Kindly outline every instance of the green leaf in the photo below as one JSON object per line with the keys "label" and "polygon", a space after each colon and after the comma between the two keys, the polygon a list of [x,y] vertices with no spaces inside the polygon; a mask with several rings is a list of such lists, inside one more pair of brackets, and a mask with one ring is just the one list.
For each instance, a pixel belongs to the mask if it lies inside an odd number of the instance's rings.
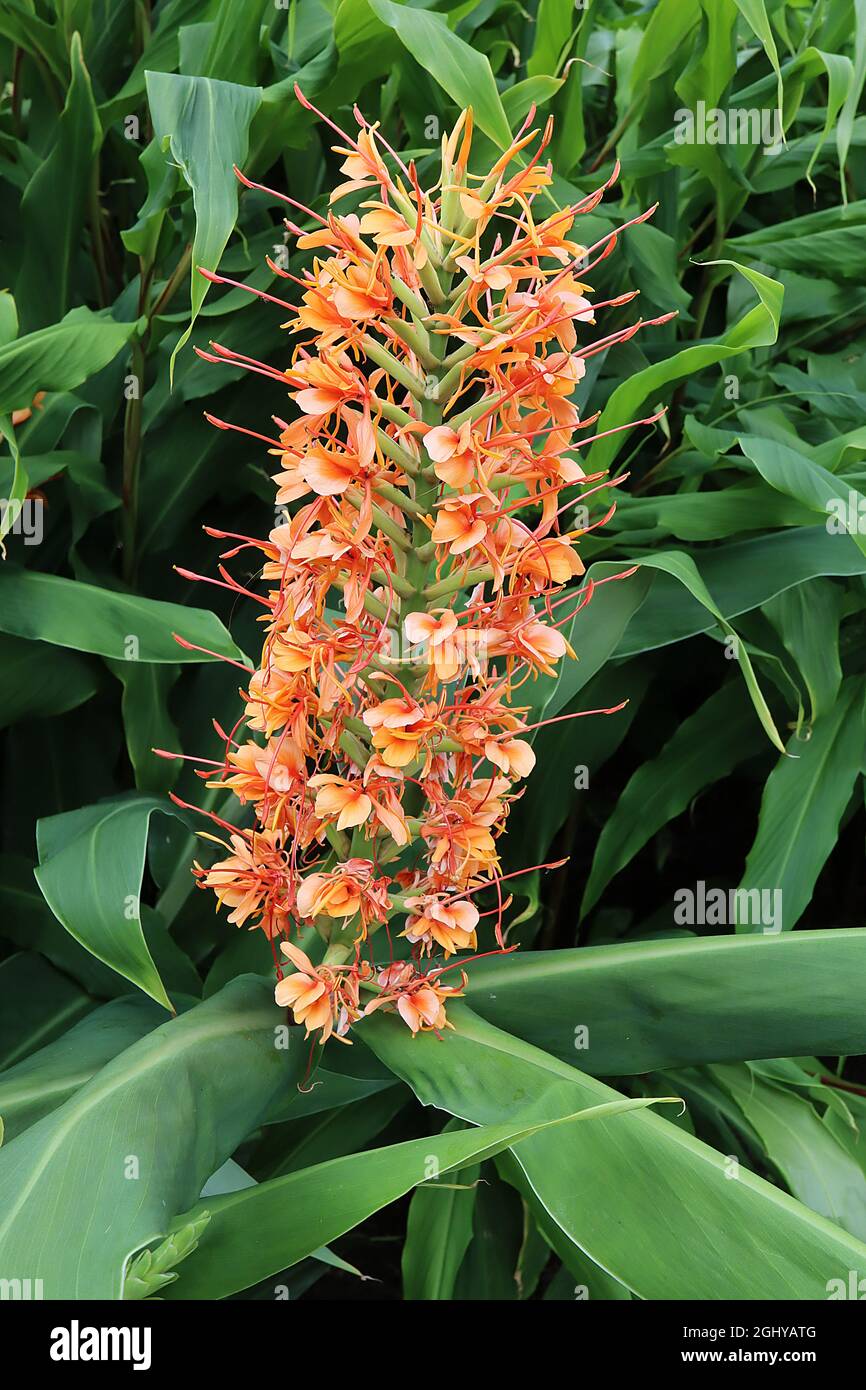
{"label": "green leaf", "polygon": [[[473,1218],[480,1165],[473,1164],[449,1174],[446,1183],[432,1179],[417,1188],[410,1203],[401,1262],[404,1298],[410,1300],[451,1300],[462,1260],[472,1238]],[[457,1129],[457,1123],[451,1121],[444,1127],[448,1132]]]}
{"label": "green leaf", "polygon": [[833,207],[778,223],[773,221],[750,232],[728,239],[724,248],[737,256],[769,264],[779,269],[813,274],[815,265],[820,265],[823,279],[857,283],[866,243],[866,199],[841,207]]}
{"label": "green leaf", "polygon": [[580,909],[581,918],[591,910],[614,875],[620,871],[662,826],[684,811],[700,791],[726,777],[734,767],[760,749],[752,716],[739,686],[729,683],[717,691],[694,715],[682,722],[657,757],[642,764],[630,779],[601,832]]}
{"label": "green leaf", "polygon": [[809,694],[812,721],[829,712],[835,703],[842,680],[839,649],[839,630],[843,600],[842,590],[828,580],[817,579],[777,595],[762,608],[796,662]]}
{"label": "green leaf", "polygon": [[[428,1179],[435,1164],[440,1177],[496,1154],[538,1128],[514,1119],[488,1127],[443,1133],[337,1159],[222,1197],[212,1198],[178,1218],[176,1225],[190,1222],[206,1208],[211,1218],[196,1253],[186,1262],[181,1278],[166,1296],[184,1299],[221,1298],[248,1287],[298,1262]],[[577,1115],[565,1112],[539,1122],[541,1127],[585,1120],[600,1123],[646,1104],[643,1097],[636,1102],[611,1094],[600,1109],[596,1106]]]}
{"label": "green leaf", "polygon": [[7,290],[2,290],[0,294],[0,349],[4,348],[18,336],[19,328],[19,322],[16,304],[12,294]]}
{"label": "green leaf", "polygon": [[783,753],[785,748],[760,687],[745,645],[738,637],[721,612],[706,586],[692,557],[686,553],[674,551],[642,557],[640,565],[661,570],[680,581],[694,598],[715,617],[723,631],[734,640],[737,657],[750,696],[761,723],[771,741]]}
{"label": "green leaf", "polygon": [[91,181],[98,176],[95,163],[103,135],[94,101],[90,77],[83,60],[80,35],[75,32],[70,45],[71,80],[67,89],[65,106],[57,122],[55,140],[47,158],[39,166],[24,192],[20,209],[24,256],[15,291],[25,329],[35,329],[59,319],[71,307],[74,296],[73,279],[91,195]]}
{"label": "green leaf", "polygon": [[734,0],[739,10],[761,43],[777,79],[777,108],[782,111],[784,103],[784,90],[777,49],[767,13],[764,0]]}
{"label": "green leaf", "polygon": [[168,153],[192,191],[196,222],[192,254],[191,321],[172,352],[171,365],[188,338],[207,291],[207,281],[199,273],[199,269],[215,270],[237,219],[238,185],[232,166],[242,166],[247,158],[250,125],[262,101],[262,88],[242,86],[205,77],[190,77],[150,71],[146,73],[147,93],[156,138]]}
{"label": "green leaf", "polygon": [[126,343],[136,328],[136,323],[116,322],[85,309],[75,309],[59,322],[26,335],[0,347],[0,416],[29,407],[38,391],[70,391],[110,363]]}
{"label": "green leaf", "polygon": [[560,58],[571,42],[575,27],[584,17],[571,0],[540,0],[534,28],[532,50],[526,62],[526,72],[531,77],[558,73],[560,69]]}
{"label": "green leaf", "polygon": [[169,1234],[175,1214],[195,1201],[204,1184],[258,1122],[276,1092],[299,1081],[307,1059],[299,1029],[289,1029],[290,1047],[275,1046],[275,1029],[281,1017],[265,982],[247,977],[233,982],[220,994],[163,1025],[112,1060],[70,1100],[0,1149],[0,1269],[32,1269],[49,1299],[119,1299],[126,1262],[136,1250]]}
{"label": "green leaf", "polygon": [[45,899],[64,928],[91,953],[166,1008],[173,1009],[142,932],[140,897],[150,820],[154,812],[172,812],[172,804],[154,799],[131,797],[49,817],[37,823],[37,839],[40,863],[35,876]]}
{"label": "green leaf", "polygon": [[[763,604],[776,595],[820,575],[848,576],[866,574],[866,559],[847,535],[831,536],[825,527],[811,527],[700,550],[700,571],[706,585],[728,621]],[[631,621],[614,655],[622,658],[658,648],[712,630],[716,622],[708,620],[706,609],[670,575],[658,575],[639,611]]]}
{"label": "green leaf", "polygon": [[[761,803],[757,833],[747,860],[741,890],[779,892],[784,929],[792,929],[809,903],[817,878],[835,845],[841,820],[861,771],[864,740],[864,700],[866,679],[859,677],[844,681],[834,709],[816,721],[807,740],[792,739],[788,749],[797,756],[781,759],[768,778]],[[748,920],[741,929],[751,929]]]}
{"label": "green leaf", "polygon": [[[761,1179],[742,1169],[736,1183],[727,1178],[727,1158],[660,1116],[639,1112],[538,1133],[509,1146],[542,1204],[572,1243],[644,1299],[818,1299],[826,1297],[828,1279],[864,1265],[866,1246]],[[363,1039],[427,1104],[479,1124],[493,1124],[518,1109],[546,1121],[572,1112],[576,1104],[594,1107],[617,1097],[612,1089],[493,1027],[459,1004],[448,1009],[456,1030],[443,1042],[427,1033],[412,1038],[396,1019],[376,1014],[363,1023]]]}
{"label": "green leaf", "polygon": [[45,1045],[91,1009],[94,1003],[79,986],[67,979],[40,956],[31,951],[23,951],[7,956],[0,964],[0,1067],[9,1068]]}
{"label": "green leaf", "polygon": [[369,0],[370,7],[384,24],[395,31],[402,42],[415,59],[449,95],[459,108],[472,107],[475,123],[501,149],[508,148],[513,138],[487,56],[465,42],[449,29],[443,17],[426,11],[392,3],[388,0]]}
{"label": "green leaf", "polygon": [[700,16],[699,0],[658,0],[640,37],[640,45],[629,78],[629,89],[635,100],[646,100],[651,90],[651,84],[670,67],[677,55],[678,47],[698,23]]}
{"label": "green leaf", "polygon": [[859,504],[866,506],[866,498],[860,493],[843,484],[839,479],[803,454],[772,439],[741,435],[740,442],[743,451],[770,485],[801,502],[812,511],[823,513],[836,519],[839,530],[847,530],[853,543],[866,555],[866,538],[856,526],[848,530],[844,523],[849,511],[849,496],[853,496]]}
{"label": "green leaf", "polygon": [[[5,1125],[7,1141],[53,1111],[73,1095],[113,1058],[164,1021],[165,1013],[151,1001],[140,997],[116,1000],[92,1011],[56,1039],[0,1073],[0,1114]],[[3,969],[0,965],[0,985],[2,989]],[[56,983],[51,998],[57,996]]]}
{"label": "green leaf", "polygon": [[167,750],[176,750],[179,746],[179,737],[168,710],[168,699],[180,672],[177,667],[152,662],[127,661],[108,664],[123,687],[122,712],[128,754],[136,776],[136,786],[139,791],[155,795],[166,792],[174,785],[180,770],[180,762],[159,757],[152,751],[156,747]]}
{"label": "green leaf", "polygon": [[[224,656],[234,660],[244,657],[218,618],[211,611],[150,599],[38,572],[18,570],[6,565],[0,572],[0,631],[80,651],[91,652],[120,661],[179,663],[206,661]],[[173,639],[175,634],[206,651],[188,650]]]}
{"label": "green leaf", "polygon": [[777,339],[784,291],[781,283],[731,260],[703,262],[707,266],[728,266],[738,271],[755,288],[760,301],[716,343],[700,344],[684,348],[663,360],[628,377],[610,396],[598,422],[597,434],[618,428],[620,432],[598,440],[589,451],[587,473],[609,469],[629,434],[619,427],[629,424],[648,399],[654,404],[663,388],[685,377],[691,377],[706,367],[755,348],[773,345]]}
{"label": "green leaf", "polygon": [[852,979],[858,979],[866,961],[866,929],[831,929],[778,935],[731,935],[700,939],[665,939],[556,951],[528,952],[476,962],[469,967],[469,997],[473,1010],[557,1057],[595,1075],[626,1075],[675,1066],[781,1056],[859,1054],[866,1051],[866,1020]]}
{"label": "green leaf", "polygon": [[714,1066],[710,1072],[731,1095],[762,1142],[766,1155],[795,1197],[860,1239],[866,1238],[866,1176],[845,1147],[822,1122],[810,1101],[787,1088],[770,1082],[757,1073],[757,1069],[744,1066]]}
{"label": "green leaf", "polygon": [[0,635],[0,667],[4,673],[0,687],[0,729],[25,718],[45,718],[75,708],[92,697],[99,685],[98,674],[88,662],[75,654],[32,641]]}

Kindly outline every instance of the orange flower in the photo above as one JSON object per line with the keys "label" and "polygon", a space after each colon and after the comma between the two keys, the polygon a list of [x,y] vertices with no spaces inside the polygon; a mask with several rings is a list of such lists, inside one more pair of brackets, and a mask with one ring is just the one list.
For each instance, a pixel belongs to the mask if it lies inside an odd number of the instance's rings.
{"label": "orange flower", "polygon": [[[357,111],[359,130],[336,144],[343,180],[297,242],[312,258],[298,278],[294,315],[283,326],[297,337],[276,367],[216,345],[202,356],[261,374],[287,391],[289,417],[264,433],[212,419],[260,440],[283,514],[264,539],[213,531],[233,547],[221,554],[217,584],[258,601],[263,641],[256,669],[245,676],[243,717],[200,776],[253,807],[254,829],[228,832],[227,857],[194,873],[236,922],[287,936],[293,924],[314,922],[327,947],[319,967],[288,941],[282,947],[295,972],[278,984],[276,998],[310,1032],[341,1037],[362,1014],[359,990],[374,978],[360,954],[374,951],[372,937],[396,915],[413,959],[375,968],[378,992],[364,1010],[394,1010],[414,1032],[446,1030],[445,1003],[463,988],[441,984],[443,966],[420,973],[419,959],[476,949],[483,919],[469,896],[501,879],[499,847],[519,785],[536,765],[519,689],[574,654],[562,631],[594,590],[574,584],[584,572],[579,540],[604,520],[605,503],[578,526],[562,520],[608,481],[585,475],[577,451],[592,440],[575,397],[591,356],[633,336],[638,324],[596,337],[595,317],[630,300],[630,293],[595,303],[592,287],[577,277],[579,219],[598,205],[603,189],[541,219],[537,200],[553,178],[544,156],[553,128],[525,128],[487,169],[470,168],[474,122],[466,111],[442,142],[441,164],[426,187]],[[228,564],[242,553],[245,575],[260,574],[261,586],[232,577]],[[340,214],[333,205],[347,194],[360,210]],[[500,948],[505,900],[491,927]]]}
{"label": "orange flower", "polygon": [[308,785],[319,789],[315,803],[315,814],[324,821],[336,817],[337,829],[343,830],[363,824],[369,817],[373,808],[373,803],[361,786],[335,774],[318,774],[308,779]]}
{"label": "orange flower", "polygon": [[403,768],[413,762],[436,728],[435,721],[427,717],[423,708],[413,700],[396,698],[386,700],[364,712],[363,721],[373,732],[373,745],[379,752],[383,761],[388,767]]}
{"label": "orange flower", "polygon": [[461,973],[461,986],[442,986],[438,981],[439,972],[434,971],[427,975],[418,974],[410,963],[398,962],[378,974],[377,980],[382,992],[366,1006],[363,1013],[368,1014],[385,1005],[396,1004],[397,1011],[414,1035],[421,1031],[440,1031],[454,1026],[446,1019],[445,1004],[449,999],[460,996],[465,989],[466,975]]}
{"label": "orange flower", "polygon": [[407,908],[413,910],[413,915],[407,919],[406,928],[401,934],[412,942],[422,942],[422,950],[430,954],[435,943],[441,947],[447,957],[462,949],[474,949],[477,944],[476,928],[479,920],[479,913],[475,905],[466,900],[448,901],[433,897],[408,897],[404,900]]}
{"label": "orange flower", "polygon": [[281,942],[281,950],[297,972],[280,980],[275,987],[275,1000],[278,1006],[291,1009],[296,1023],[305,1025],[305,1036],[309,1037],[312,1031],[321,1029],[320,1046],[332,1035],[342,1040],[351,1023],[361,1016],[359,1005],[359,982],[370,975],[369,969],[353,967],[348,969],[330,968],[326,966],[315,967],[304,952],[290,942]]}
{"label": "orange flower", "polygon": [[287,917],[287,865],[280,831],[261,830],[255,834],[233,833],[230,837],[231,855],[206,870],[195,862],[194,869],[200,887],[212,889],[216,894],[218,903],[232,908],[227,920],[238,926],[244,925],[250,918],[258,915],[261,920],[252,924],[263,927],[271,937]]}
{"label": "orange flower", "polygon": [[347,919],[359,916],[361,933],[365,934],[371,921],[386,921],[390,905],[384,880],[375,878],[374,865],[368,860],[350,859],[329,872],[313,873],[301,881],[297,894],[297,911],[301,917],[312,920],[320,916]]}

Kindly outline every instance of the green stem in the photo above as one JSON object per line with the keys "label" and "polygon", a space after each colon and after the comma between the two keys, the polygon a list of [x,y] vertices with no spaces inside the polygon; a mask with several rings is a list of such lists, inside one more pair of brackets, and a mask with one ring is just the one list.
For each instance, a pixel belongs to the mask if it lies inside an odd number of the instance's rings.
{"label": "green stem", "polygon": [[127,584],[134,587],[137,568],[137,555],[136,550],[142,446],[142,413],[145,366],[144,346],[141,338],[135,338],[132,348],[132,375],[134,379],[133,393],[127,401],[124,424],[122,478],[123,524],[123,578]]}

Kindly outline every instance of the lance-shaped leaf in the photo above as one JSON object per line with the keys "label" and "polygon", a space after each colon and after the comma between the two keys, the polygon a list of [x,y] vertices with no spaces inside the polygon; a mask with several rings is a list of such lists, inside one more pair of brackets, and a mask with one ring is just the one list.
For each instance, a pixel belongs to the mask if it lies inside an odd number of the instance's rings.
{"label": "lance-shaped leaf", "polygon": [[172,804],[151,798],[127,797],[41,820],[36,828],[40,863],[35,875],[41,891],[56,917],[77,941],[98,958],[170,1011],[173,1007],[142,932],[140,898],[150,820],[154,812],[172,812]]}
{"label": "lance-shaped leaf", "polygon": [[146,72],[147,93],[155,134],[192,191],[196,222],[192,252],[191,321],[173,350],[172,362],[188,338],[208,288],[200,269],[215,270],[236,221],[238,200],[238,183],[232,166],[242,166],[247,158],[250,125],[262,101],[261,87],[247,87],[206,77],[193,77],[161,72]]}
{"label": "lance-shaped leaf", "polygon": [[[39,640],[79,651],[90,652],[122,662],[131,661],[177,663],[207,661],[223,657],[239,661],[243,656],[216,615],[207,610],[140,597],[48,574],[6,566],[0,572],[0,630],[14,636]],[[191,646],[183,646],[173,638],[175,633]]]}
{"label": "lance-shaped leaf", "polygon": [[[730,260],[709,262],[703,264],[729,266],[738,271],[753,285],[760,301],[716,343],[699,344],[685,348],[632,375],[613,392],[602,413],[596,430],[599,434],[625,425],[639,414],[642,405],[650,398],[654,403],[664,387],[724,360],[755,348],[772,345],[777,340],[784,288],[779,282]],[[587,471],[593,473],[610,467],[628,436],[626,430],[595,441],[590,450]]]}
{"label": "lance-shaped leaf", "polygon": [[369,0],[370,7],[386,26],[394,30],[409,52],[460,107],[472,107],[476,124],[503,150],[511,143],[511,132],[488,58],[450,30],[444,17],[413,7],[395,4],[388,0]]}
{"label": "lance-shaped leaf", "polygon": [[749,853],[738,899],[743,907],[737,918],[744,930],[754,930],[756,920],[748,899],[742,894],[778,893],[785,930],[794,927],[811,899],[817,879],[836,843],[841,820],[861,772],[864,744],[864,702],[866,679],[852,676],[844,682],[832,711],[815,721],[808,739],[792,739],[787,747],[795,756],[779,760],[764,788],[755,840]]}
{"label": "lance-shaped leaf", "polygon": [[105,1065],[121,1052],[166,1020],[164,1012],[150,1000],[139,996],[116,1000],[92,1011],[56,1040],[0,1073],[0,1110],[7,1142],[69,1099]]}
{"label": "lance-shaped leaf", "polygon": [[209,1000],[165,1024],[115,1058],[70,1100],[0,1149],[0,1272],[31,1271],[30,1277],[42,1279],[46,1299],[119,1299],[125,1264],[134,1251],[167,1235],[174,1215],[195,1202],[204,1185],[261,1118],[275,1094],[298,1083],[308,1056],[299,1028],[280,1033],[282,1017],[274,1006],[272,989],[259,979],[243,977]]}
{"label": "lance-shaped leaf", "polygon": [[[659,1115],[641,1111],[581,1126],[571,1125],[540,1132],[510,1146],[528,1181],[567,1239],[644,1299],[825,1299],[829,1280],[866,1264],[866,1245],[741,1167],[737,1180],[729,1179],[726,1157]],[[616,1099],[616,1091],[490,1025],[459,1004],[448,1008],[455,1029],[443,1043],[429,1033],[412,1038],[396,1019],[378,1014],[365,1021],[362,1036],[378,1055],[413,1088],[421,1101],[476,1123],[491,1124],[525,1106],[539,1121],[571,1112],[575,1104],[593,1107]]]}
{"label": "lance-shaped leaf", "polygon": [[534,952],[479,961],[469,967],[469,996],[474,1011],[561,1059],[595,1075],[623,1075],[680,1065],[781,1056],[856,1054],[866,1052],[866,1018],[858,992],[850,987],[866,967],[866,929],[839,929],[775,935],[733,935],[699,939],[667,939],[556,951]]}
{"label": "lance-shaped leaf", "polygon": [[297,1263],[425,1181],[493,1156],[544,1127],[611,1121],[631,1111],[655,1103],[655,1098],[626,1099],[612,1092],[599,1107],[584,1108],[579,1115],[567,1109],[536,1122],[523,1123],[519,1118],[491,1126],[447,1132],[366,1152],[344,1156],[222,1197],[210,1198],[176,1219],[177,1228],[196,1220],[206,1208],[211,1218],[196,1253],[185,1262],[181,1278],[166,1294],[179,1299],[210,1299],[228,1296]]}

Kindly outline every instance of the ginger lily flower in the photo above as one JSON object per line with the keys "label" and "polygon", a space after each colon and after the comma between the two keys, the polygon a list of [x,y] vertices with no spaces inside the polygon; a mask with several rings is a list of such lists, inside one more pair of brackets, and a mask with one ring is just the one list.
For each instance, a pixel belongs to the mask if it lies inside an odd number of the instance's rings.
{"label": "ginger lily flower", "polygon": [[[485,917],[504,950],[499,844],[520,785],[536,765],[529,712],[533,682],[573,656],[568,621],[592,597],[593,584],[581,587],[580,539],[610,515],[609,500],[577,529],[568,529],[575,505],[620,481],[586,474],[578,451],[593,440],[574,395],[592,356],[632,337],[640,324],[605,335],[594,324],[607,307],[628,304],[629,293],[600,303],[576,273],[585,249],[575,238],[580,216],[596,207],[604,190],[542,218],[535,200],[553,181],[543,157],[552,128],[532,129],[534,114],[488,170],[470,172],[473,114],[464,111],[442,143],[442,161],[428,188],[357,111],[358,130],[335,145],[344,181],[330,193],[327,216],[309,213],[312,230],[295,233],[303,269],[283,278],[298,285],[293,316],[284,325],[297,339],[274,367],[215,344],[201,356],[283,383],[289,416],[263,431],[208,418],[260,441],[284,517],[262,538],[211,531],[227,543],[215,582],[259,604],[263,646],[255,670],[245,673],[242,715],[217,759],[204,759],[206,785],[231,792],[255,814],[251,831],[209,815],[229,836],[226,858],[193,873],[237,926],[262,926],[294,968],[276,987],[276,999],[310,1033],[340,1038],[367,1013],[387,1008],[415,1033],[449,1029],[445,1005],[466,986],[442,984],[443,964],[420,971],[421,958],[475,950]],[[398,914],[397,935],[409,946],[412,960],[372,965],[379,932]],[[303,925],[325,938],[324,960],[317,966],[288,938]],[[245,573],[260,572],[259,589],[233,578],[228,563],[243,551]],[[500,907],[482,914],[471,896],[488,888]],[[340,212],[342,197],[361,193],[360,212]],[[362,1007],[360,988],[379,991]]]}

